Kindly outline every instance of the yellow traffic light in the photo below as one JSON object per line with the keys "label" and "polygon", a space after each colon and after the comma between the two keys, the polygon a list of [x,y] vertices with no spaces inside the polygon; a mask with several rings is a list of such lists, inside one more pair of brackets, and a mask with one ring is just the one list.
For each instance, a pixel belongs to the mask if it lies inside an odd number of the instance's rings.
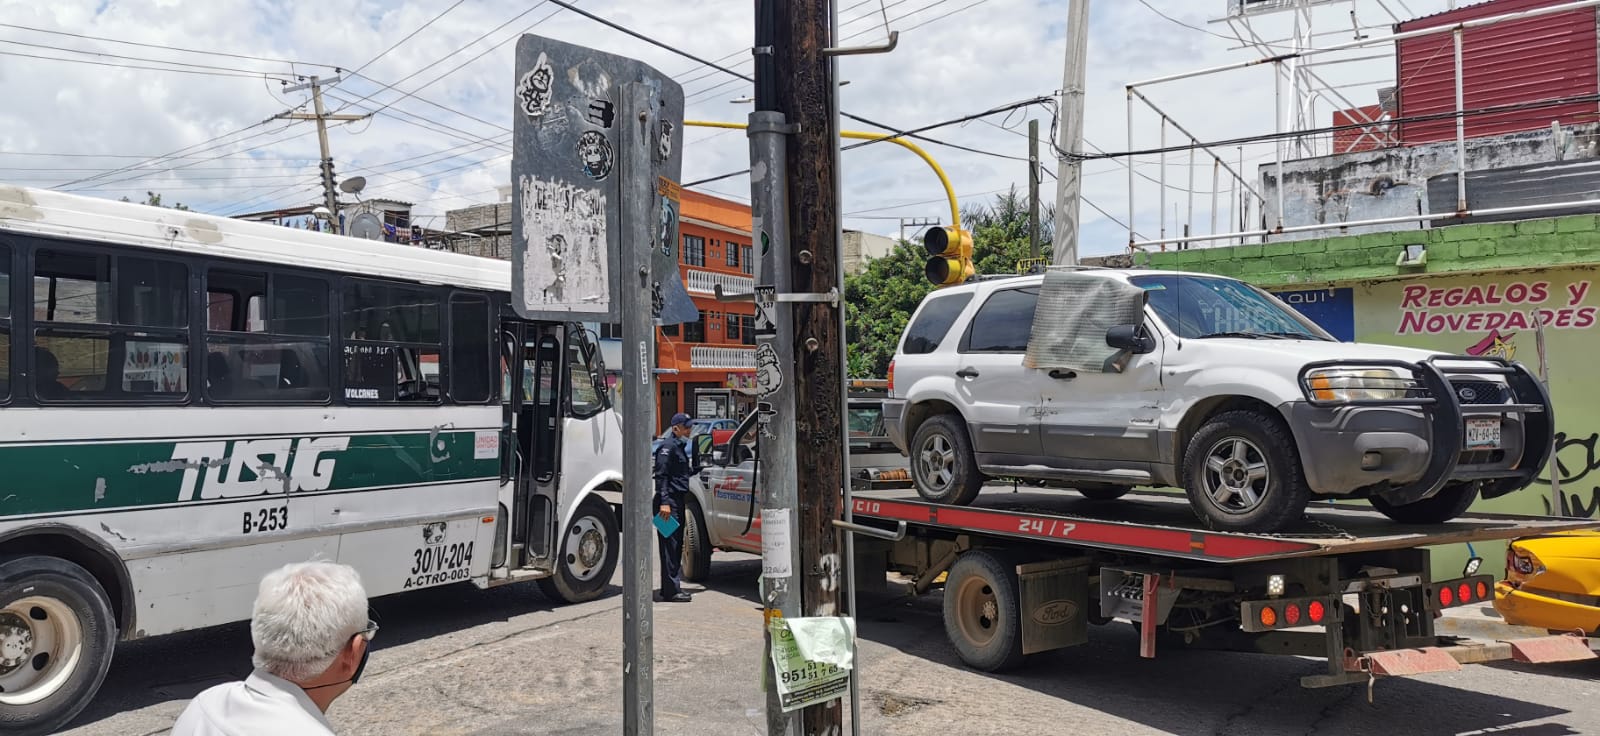
{"label": "yellow traffic light", "polygon": [[925,266],[925,275],[935,286],[947,286],[963,283],[975,274],[972,258],[973,241],[969,232],[956,227],[933,227],[924,234],[924,246],[930,257]]}

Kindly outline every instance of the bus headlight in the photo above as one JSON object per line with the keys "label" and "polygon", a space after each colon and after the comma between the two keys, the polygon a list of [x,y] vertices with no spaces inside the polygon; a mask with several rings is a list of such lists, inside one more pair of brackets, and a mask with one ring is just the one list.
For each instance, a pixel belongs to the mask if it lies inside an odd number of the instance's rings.
{"label": "bus headlight", "polygon": [[1359,369],[1331,368],[1312,371],[1307,375],[1307,385],[1312,398],[1318,401],[1332,402],[1374,400],[1383,401],[1409,398],[1418,387],[1416,380],[1393,369],[1385,368]]}

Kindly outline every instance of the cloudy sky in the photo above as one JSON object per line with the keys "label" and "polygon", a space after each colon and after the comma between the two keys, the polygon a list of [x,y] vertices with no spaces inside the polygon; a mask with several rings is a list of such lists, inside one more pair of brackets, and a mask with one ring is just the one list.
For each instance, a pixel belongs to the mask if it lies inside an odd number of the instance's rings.
{"label": "cloudy sky", "polygon": [[[514,40],[528,31],[643,59],[684,85],[690,119],[744,121],[749,83],[653,47],[547,2],[490,0],[0,0],[0,181],[136,200],[151,190],[205,212],[236,214],[314,202],[320,193],[314,124],[273,119],[273,115],[308,104],[307,92],[284,93],[282,80],[344,69],[344,80],[326,92],[330,108],[374,117],[332,128],[329,137],[340,177],[361,174],[370,180],[366,194],[414,202],[424,225],[442,228],[445,210],[496,200],[509,178]],[[880,42],[889,28],[902,32],[899,50],[889,55],[846,57],[841,64],[843,110],[905,130],[1055,93],[1060,88],[1067,0],[838,0],[843,37],[851,45]],[[1142,108],[1135,116],[1130,147],[1124,84],[1260,57],[1231,38],[1226,0],[1098,0],[1091,11],[1086,134],[1088,152],[1155,148],[1161,140],[1158,115]],[[704,58],[748,72],[753,4],[734,0],[582,0],[580,7]],[[940,187],[923,163],[895,146],[881,144],[842,154],[846,227],[894,234],[901,218],[949,218]],[[922,143],[942,165],[963,201],[983,201],[1014,186],[1026,192],[1027,119],[1038,119],[1048,137],[1053,111],[1036,106],[926,134],[982,153]],[[1147,96],[1202,141],[1274,131],[1273,74],[1268,66],[1149,87]],[[1169,155],[1164,219],[1158,157],[1135,158],[1134,227],[1142,238],[1179,232],[1193,193],[1196,232],[1210,228],[1213,164],[1202,155],[1191,188],[1186,153]],[[1092,255],[1126,250],[1129,205],[1127,158],[1086,163],[1081,252]],[[1392,20],[1444,10],[1450,0],[1344,0],[1324,3],[1314,17],[1320,45],[1349,41],[1358,25],[1383,36]],[[694,128],[687,136],[684,179],[691,181],[745,169],[748,151],[742,133]],[[1354,104],[1373,104],[1378,87],[1394,84],[1392,57],[1317,68],[1318,75]],[[1293,16],[1258,17],[1250,26],[1267,42],[1289,37]],[[1250,176],[1275,153],[1267,144],[1221,152],[1234,163],[1243,156]],[[748,179],[735,176],[702,189],[747,201]],[[1318,102],[1312,122],[1328,126],[1333,104]],[[1223,174],[1219,211],[1226,220],[1230,186]],[[1382,56],[1383,49],[1368,49],[1341,58]],[[1042,191],[1053,198],[1055,182],[1046,176]]]}

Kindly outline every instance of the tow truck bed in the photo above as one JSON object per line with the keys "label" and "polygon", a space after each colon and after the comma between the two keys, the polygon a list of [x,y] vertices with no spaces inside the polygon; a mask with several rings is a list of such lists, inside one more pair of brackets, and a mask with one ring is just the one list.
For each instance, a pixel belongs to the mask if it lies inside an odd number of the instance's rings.
{"label": "tow truck bed", "polygon": [[1132,493],[1112,501],[1092,501],[1070,491],[993,486],[968,507],[927,503],[909,489],[854,492],[850,520],[834,523],[856,535],[857,579],[877,568],[909,575],[918,593],[943,583],[946,633],[968,665],[993,672],[1020,664],[1025,655],[1084,644],[1089,627],[1120,619],[1134,622],[1140,630],[1140,657],[1154,657],[1158,646],[1325,658],[1328,672],[1301,678],[1307,688],[1370,682],[1376,677],[1458,670],[1462,665],[1502,659],[1533,663],[1593,659],[1595,642],[1579,635],[1484,643],[1438,635],[1433,624],[1448,608],[1492,602],[1494,576],[1478,573],[1476,559],[1458,578],[1433,580],[1429,548],[1446,544],[1500,540],[1600,526],[1591,520],[1476,514],[1432,526],[1403,525],[1360,505],[1316,504],[1297,528],[1276,535],[1208,531],[1197,521],[1185,497],[1154,492]]}
{"label": "tow truck bed", "polygon": [[979,532],[986,535],[1214,563],[1240,563],[1508,539],[1558,531],[1600,527],[1594,520],[1482,514],[1469,514],[1447,523],[1421,526],[1400,524],[1367,507],[1314,504],[1299,527],[1285,533],[1257,534],[1218,532],[1205,529],[1195,517],[1185,496],[1152,492],[1135,492],[1113,501],[1091,501],[1069,490],[1031,489],[1015,492],[989,487],[968,507],[926,503],[912,490],[856,491],[852,509],[856,522],[889,528],[902,521],[913,527],[957,533]]}

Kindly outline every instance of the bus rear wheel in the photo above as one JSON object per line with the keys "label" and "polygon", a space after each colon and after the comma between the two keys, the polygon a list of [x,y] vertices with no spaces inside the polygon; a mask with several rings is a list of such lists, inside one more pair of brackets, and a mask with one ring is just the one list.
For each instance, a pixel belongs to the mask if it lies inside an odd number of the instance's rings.
{"label": "bus rear wheel", "polygon": [[87,706],[99,688],[109,668],[117,634],[116,624],[106,593],[89,573],[72,562],[41,556],[22,556],[0,560],[0,731],[12,734],[43,734],[58,731]]}
{"label": "bus rear wheel", "polygon": [[547,597],[567,603],[580,603],[598,598],[609,583],[617,565],[619,549],[619,533],[616,517],[609,505],[592,494],[580,503],[560,543],[560,552],[552,575],[537,581],[541,590]]}

